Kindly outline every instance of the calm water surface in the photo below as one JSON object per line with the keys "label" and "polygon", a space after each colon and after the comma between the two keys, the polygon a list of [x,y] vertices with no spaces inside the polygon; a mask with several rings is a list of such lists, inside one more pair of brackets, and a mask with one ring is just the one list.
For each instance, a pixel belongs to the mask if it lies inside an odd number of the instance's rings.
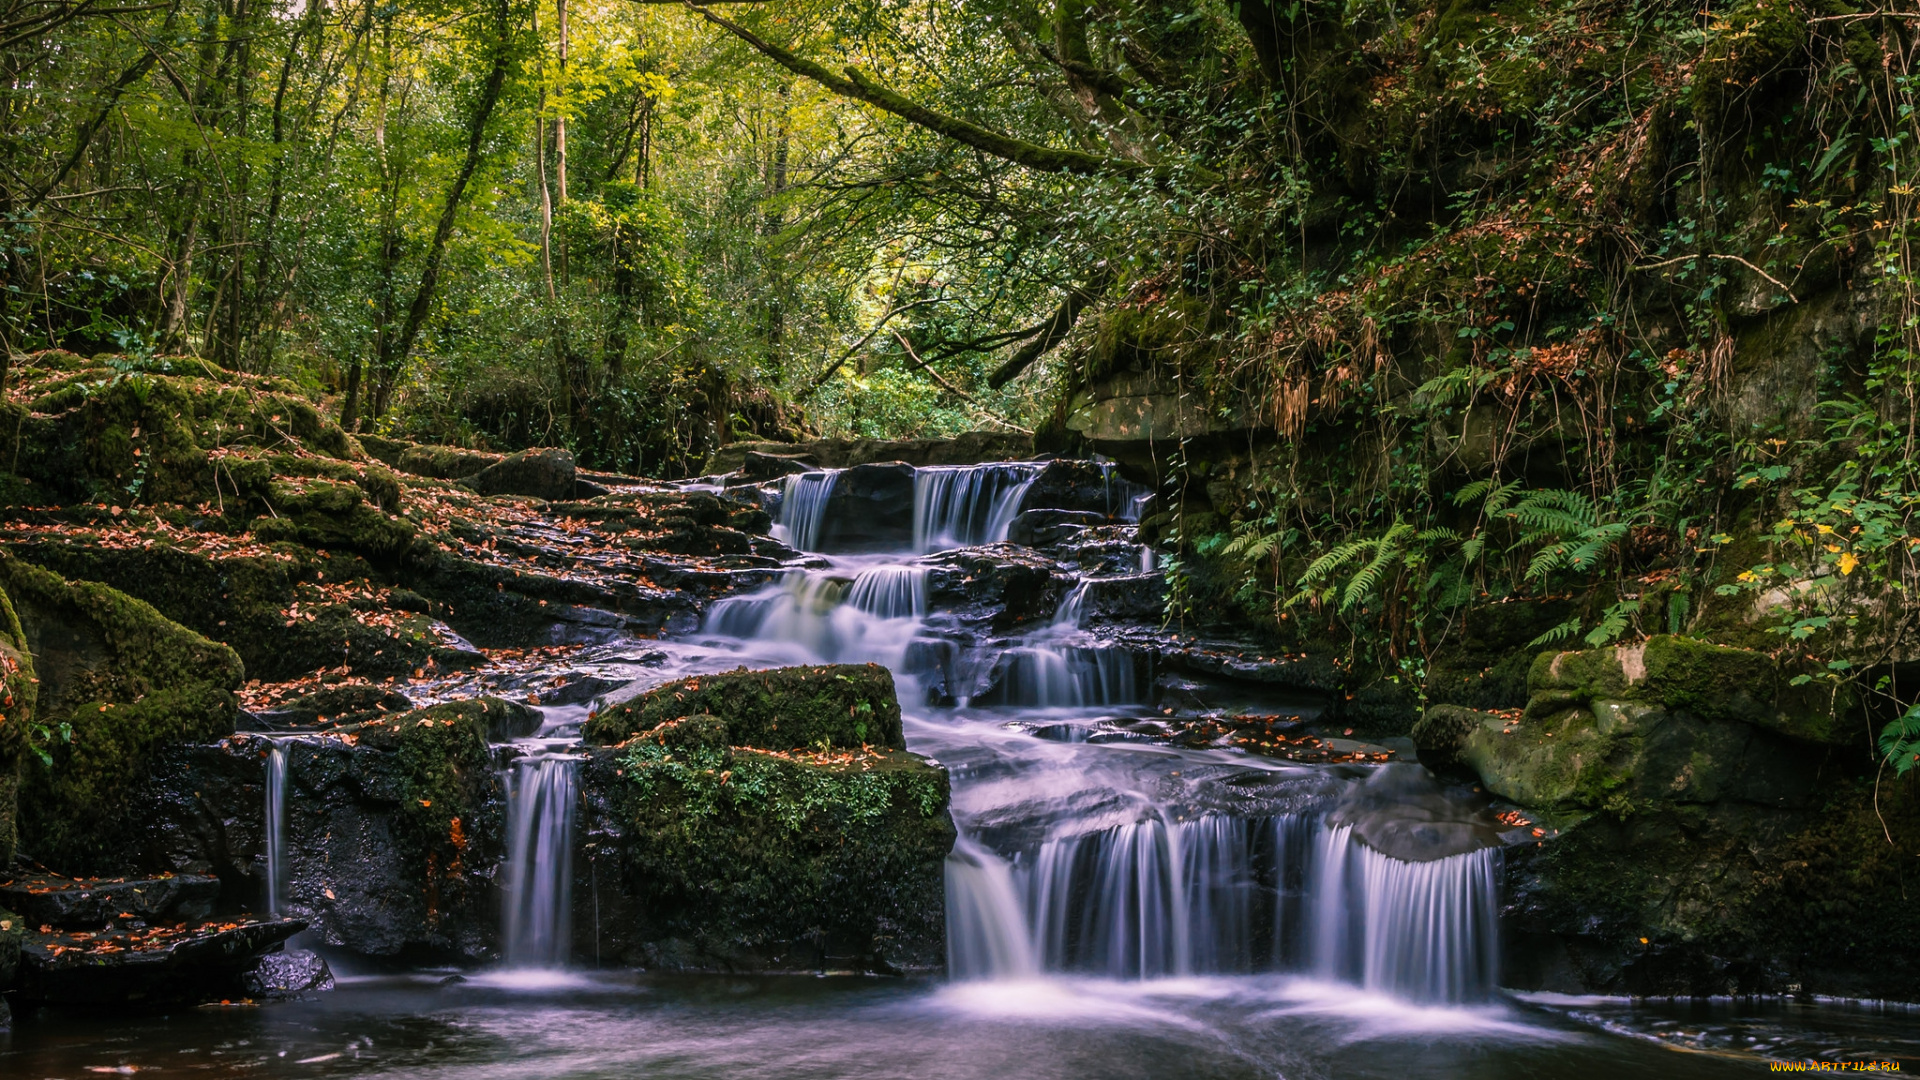
{"label": "calm water surface", "polygon": [[1732,1077],[1767,1072],[1769,1058],[1920,1061],[1920,1014],[1846,1004],[1656,1003],[1535,997],[1484,1007],[1417,1007],[1343,987],[1282,978],[1193,979],[1140,983],[1081,980],[958,984],[848,977],[514,976],[442,987],[427,977],[353,980],[314,1000],[246,1008],[200,1008],[163,1016],[98,1018],[28,1015],[0,1043],[0,1076],[36,1080],[130,1074],[191,1077],[704,1078],[1156,1078],[1469,1078]]}

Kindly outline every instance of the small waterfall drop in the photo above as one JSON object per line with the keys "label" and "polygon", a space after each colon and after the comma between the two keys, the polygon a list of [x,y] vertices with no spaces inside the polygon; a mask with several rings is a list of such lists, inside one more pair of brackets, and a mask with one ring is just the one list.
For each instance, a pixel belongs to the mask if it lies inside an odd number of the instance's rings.
{"label": "small waterfall drop", "polygon": [[924,616],[927,611],[926,570],[917,566],[881,565],[861,571],[848,588],[845,599],[847,605],[881,619],[916,618]]}
{"label": "small waterfall drop", "polygon": [[1066,629],[1078,628],[1084,620],[1086,595],[1088,590],[1088,581],[1082,580],[1073,587],[1062,600],[1057,609],[1052,620],[1053,626]]}
{"label": "small waterfall drop", "polygon": [[1030,463],[1000,463],[959,467],[929,467],[916,470],[914,477],[914,551],[921,553],[1005,541],[1008,528],[1042,466]]}
{"label": "small waterfall drop", "polygon": [[557,968],[566,965],[571,945],[572,843],[576,805],[576,776],[579,760],[565,755],[544,752],[527,755],[513,762],[508,778],[508,877],[505,898],[505,955],[508,966],[518,968]]}
{"label": "small waterfall drop", "polygon": [[269,916],[279,917],[284,900],[286,865],[285,838],[287,763],[285,748],[275,741],[268,754],[265,787],[266,904]]}
{"label": "small waterfall drop", "polygon": [[772,530],[773,537],[800,551],[817,551],[820,545],[822,529],[827,519],[827,511],[840,470],[791,474],[785,480],[777,518]]}
{"label": "small waterfall drop", "polygon": [[962,834],[946,861],[946,893],[948,917],[948,973],[960,979],[1003,978],[1033,978],[1042,972],[1027,928],[1023,901],[1011,867],[1003,859]]}

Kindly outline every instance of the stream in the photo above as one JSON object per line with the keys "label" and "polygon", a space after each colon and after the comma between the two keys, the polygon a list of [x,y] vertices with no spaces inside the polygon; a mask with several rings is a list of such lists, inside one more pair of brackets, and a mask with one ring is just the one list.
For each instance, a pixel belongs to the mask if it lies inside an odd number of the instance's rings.
{"label": "stream", "polygon": [[[490,972],[360,972],[339,958],[340,989],[306,1000],[259,1007],[211,1007],[108,1024],[55,1018],[0,1037],[0,1074],[43,1078],[134,1071],[200,1076],[721,1077],[1612,1077],[1630,1069],[1666,1076],[1746,1076],[1769,1060],[1896,1060],[1920,1055],[1920,1026],[1907,1008],[1840,1002],[1609,999],[1507,994],[1499,988],[1499,871],[1502,847],[1524,841],[1471,792],[1445,786],[1379,747],[1338,743],[1345,761],[1317,764],[1172,738],[1172,723],[1211,699],[1232,698],[1236,710],[1313,721],[1325,701],[1161,671],[1131,643],[1155,628],[1099,617],[1098,591],[1151,586],[1152,554],[1112,542],[1082,546],[1067,560],[1082,577],[1036,616],[1013,624],[997,604],[942,602],[995,564],[1032,555],[1004,542],[1037,466],[1014,464],[917,470],[911,538],[881,544],[834,517],[835,472],[798,473],[770,490],[778,537],[809,557],[767,588],[715,602],[697,632],[604,653],[603,669],[631,680],[610,702],[684,675],[805,663],[876,662],[894,671],[909,748],[949,768],[959,840],[947,863],[948,975],[939,979],[859,976],[666,976],[569,967],[569,881],[575,794],[570,748],[586,709],[557,706],[508,765],[509,865],[504,868],[504,968]],[[1111,513],[1125,519],[1139,500],[1116,480]],[[975,562],[954,562],[955,547],[984,552]]]}

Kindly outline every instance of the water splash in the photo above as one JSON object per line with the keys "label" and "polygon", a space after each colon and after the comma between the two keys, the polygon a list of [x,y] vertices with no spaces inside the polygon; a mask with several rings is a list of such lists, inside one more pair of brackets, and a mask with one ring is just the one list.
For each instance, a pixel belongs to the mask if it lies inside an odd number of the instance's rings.
{"label": "water splash", "polygon": [[574,828],[578,758],[542,752],[516,759],[508,776],[508,878],[505,899],[505,953],[508,966],[518,968],[556,968],[566,965],[571,945],[572,840]]}
{"label": "water splash", "polygon": [[1058,606],[1052,620],[1052,626],[1067,629],[1079,628],[1084,623],[1086,596],[1088,591],[1089,581],[1081,580],[1069,591]]}
{"label": "water splash", "polygon": [[914,551],[922,553],[1002,541],[1027,492],[1043,466],[1030,463],[999,463],[988,465],[920,468],[914,474]]}

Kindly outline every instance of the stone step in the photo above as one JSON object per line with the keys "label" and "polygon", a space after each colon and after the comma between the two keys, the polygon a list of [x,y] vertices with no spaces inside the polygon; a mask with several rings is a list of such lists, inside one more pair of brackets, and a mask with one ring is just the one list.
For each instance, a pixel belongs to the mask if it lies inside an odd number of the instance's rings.
{"label": "stone step", "polygon": [[19,914],[30,928],[43,925],[81,930],[96,929],[110,922],[140,921],[150,923],[169,923],[207,919],[212,913],[221,889],[220,881],[212,875],[169,874],[153,877],[97,878],[69,878],[47,873],[31,874],[22,873],[0,881],[0,907]]}

